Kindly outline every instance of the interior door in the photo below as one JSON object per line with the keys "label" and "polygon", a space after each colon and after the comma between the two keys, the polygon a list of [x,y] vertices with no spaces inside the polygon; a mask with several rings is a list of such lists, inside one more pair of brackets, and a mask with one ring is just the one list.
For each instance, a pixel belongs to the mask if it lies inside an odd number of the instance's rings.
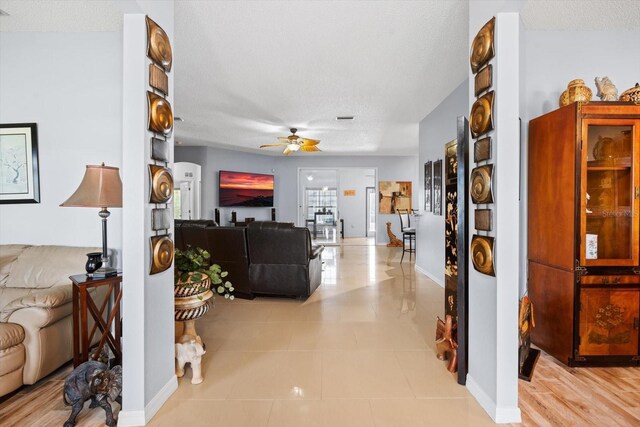
{"label": "interior door", "polygon": [[374,187],[366,187],[366,237],[374,237],[376,232],[376,200],[377,195]]}
{"label": "interior door", "polygon": [[193,201],[193,194],[191,186],[191,183],[187,181],[182,181],[179,186],[180,190],[179,194],[181,199],[180,205],[181,213],[181,218],[190,220],[194,218],[192,217]]}

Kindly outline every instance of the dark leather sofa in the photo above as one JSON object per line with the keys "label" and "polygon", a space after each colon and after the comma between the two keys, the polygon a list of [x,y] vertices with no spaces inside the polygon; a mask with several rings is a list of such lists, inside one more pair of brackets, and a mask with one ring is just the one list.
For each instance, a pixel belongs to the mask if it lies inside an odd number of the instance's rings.
{"label": "dark leather sofa", "polygon": [[234,284],[236,297],[253,299],[255,294],[264,294],[301,297],[308,297],[321,283],[321,253],[324,247],[312,247],[310,234],[307,228],[296,227],[288,223],[266,222],[252,222],[246,227],[234,227],[216,226],[214,222],[206,220],[188,221],[175,220],[175,241],[177,249],[184,249],[189,246],[206,248],[211,254],[211,261],[220,265],[222,269],[229,272],[229,280]]}

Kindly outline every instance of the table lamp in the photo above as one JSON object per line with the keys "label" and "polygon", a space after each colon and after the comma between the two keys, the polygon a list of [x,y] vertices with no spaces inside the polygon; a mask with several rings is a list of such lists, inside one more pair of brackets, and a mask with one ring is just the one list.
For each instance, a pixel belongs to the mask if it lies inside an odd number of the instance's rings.
{"label": "table lamp", "polygon": [[94,277],[109,277],[117,274],[117,269],[107,266],[108,262],[107,247],[107,219],[111,213],[106,208],[113,207],[122,207],[122,184],[119,173],[119,168],[107,166],[103,163],[100,165],[87,165],[85,173],[81,183],[74,193],[64,202],[59,206],[66,207],[80,207],[101,208],[99,215],[102,220],[102,259],[103,267],[94,272]]}

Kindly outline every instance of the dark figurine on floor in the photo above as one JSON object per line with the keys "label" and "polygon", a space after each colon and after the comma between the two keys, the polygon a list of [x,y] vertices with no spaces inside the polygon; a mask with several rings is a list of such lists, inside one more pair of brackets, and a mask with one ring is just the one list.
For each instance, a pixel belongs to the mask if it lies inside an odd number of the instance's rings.
{"label": "dark figurine on floor", "polygon": [[64,423],[64,427],[74,427],[77,416],[82,409],[85,401],[91,399],[90,408],[94,408],[99,406],[103,408],[106,414],[106,424],[111,427],[116,425],[109,400],[118,402],[121,406],[122,376],[121,366],[117,365],[110,370],[106,364],[96,361],[87,361],[78,366],[65,381],[63,392],[63,398],[65,405],[72,406],[72,412],[68,420]]}

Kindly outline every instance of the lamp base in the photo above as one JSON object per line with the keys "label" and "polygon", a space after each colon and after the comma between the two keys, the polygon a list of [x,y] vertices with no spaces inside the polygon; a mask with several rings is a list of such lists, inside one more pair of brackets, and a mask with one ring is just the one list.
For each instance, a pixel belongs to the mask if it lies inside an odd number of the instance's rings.
{"label": "lamp base", "polygon": [[110,267],[104,267],[97,270],[93,273],[93,278],[104,278],[109,277],[116,276],[118,273],[117,269]]}

